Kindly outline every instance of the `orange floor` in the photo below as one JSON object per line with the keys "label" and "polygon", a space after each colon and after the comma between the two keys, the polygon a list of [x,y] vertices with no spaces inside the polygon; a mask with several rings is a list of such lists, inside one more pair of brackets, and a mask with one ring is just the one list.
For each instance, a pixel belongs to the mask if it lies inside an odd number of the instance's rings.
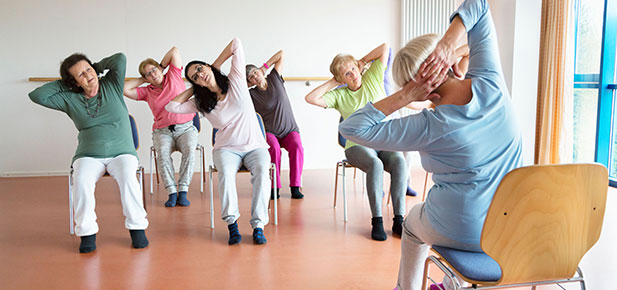
{"label": "orange floor", "polygon": [[[130,236],[124,227],[117,185],[111,177],[102,178],[97,187],[97,209],[100,231],[97,235],[97,251],[89,254],[78,254],[79,238],[68,234],[67,177],[0,178],[0,289],[392,289],[395,285],[400,254],[400,239],[391,237],[391,207],[384,206],[385,225],[389,240],[382,242],[370,240],[370,213],[367,200],[362,188],[360,174],[354,183],[352,171],[348,169],[347,185],[349,205],[349,222],[344,223],[341,195],[337,209],[332,207],[334,180],[334,170],[307,170],[303,176],[305,200],[291,200],[287,183],[288,178],[283,178],[282,196],[279,202],[279,226],[269,225],[264,230],[269,243],[261,246],[252,244],[250,223],[249,174],[238,174],[241,217],[238,221],[243,238],[241,245],[227,246],[227,228],[220,218],[220,204],[215,196],[215,229],[209,229],[209,202],[207,192],[200,196],[197,174],[189,191],[190,207],[165,208],[166,193],[162,185],[155,187],[154,196],[147,199],[150,226],[146,232],[151,243],[148,248],[139,250],[130,248]],[[424,179],[423,172],[413,173],[415,188],[421,192]],[[407,202],[408,209],[421,199],[408,197]],[[146,176],[146,189],[150,182]]]}

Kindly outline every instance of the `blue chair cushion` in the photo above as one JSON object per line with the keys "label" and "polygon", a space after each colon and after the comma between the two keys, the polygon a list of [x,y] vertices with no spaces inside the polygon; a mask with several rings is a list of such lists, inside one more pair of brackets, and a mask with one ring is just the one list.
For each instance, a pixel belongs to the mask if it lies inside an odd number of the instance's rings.
{"label": "blue chair cushion", "polygon": [[444,259],[455,269],[467,279],[478,281],[492,282],[496,282],[500,279],[502,274],[501,269],[497,262],[483,252],[471,252],[433,245],[432,249],[440,255]]}

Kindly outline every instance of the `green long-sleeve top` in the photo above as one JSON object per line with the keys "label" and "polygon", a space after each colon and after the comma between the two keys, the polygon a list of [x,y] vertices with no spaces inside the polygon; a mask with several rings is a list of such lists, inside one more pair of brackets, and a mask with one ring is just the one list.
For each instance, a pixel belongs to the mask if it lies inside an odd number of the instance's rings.
{"label": "green long-sleeve top", "polygon": [[[133,142],[128,112],[123,96],[123,90],[126,67],[126,56],[122,53],[117,53],[93,64],[93,68],[100,74],[106,69],[110,70],[99,80],[99,91],[97,96],[89,99],[82,94],[73,92],[59,81],[50,82],[30,92],[29,96],[32,101],[45,107],[66,113],[73,122],[78,131],[78,145],[72,161],[82,157],[109,158],[124,154],[131,154],[137,156]],[[94,114],[97,106],[99,95],[101,99],[101,106],[95,118],[91,117],[86,110],[86,102],[88,103],[90,114]]]}

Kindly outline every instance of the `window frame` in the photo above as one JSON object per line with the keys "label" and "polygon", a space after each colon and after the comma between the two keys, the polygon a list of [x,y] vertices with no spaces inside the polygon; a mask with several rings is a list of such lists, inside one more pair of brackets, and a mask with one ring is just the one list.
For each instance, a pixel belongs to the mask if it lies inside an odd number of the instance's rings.
{"label": "window frame", "polygon": [[578,14],[581,0],[576,0],[574,4],[575,10],[575,48],[574,89],[581,88],[598,89],[598,102],[596,126],[596,134],[594,158],[595,162],[603,164],[609,171],[609,184],[613,187],[617,187],[617,175],[614,179],[610,177],[610,165],[611,152],[614,140],[612,134],[613,124],[616,112],[614,110],[617,86],[615,82],[616,74],[615,76],[617,37],[617,0],[604,0],[604,6],[601,51],[601,57],[599,74],[576,74],[576,56],[578,40]]}

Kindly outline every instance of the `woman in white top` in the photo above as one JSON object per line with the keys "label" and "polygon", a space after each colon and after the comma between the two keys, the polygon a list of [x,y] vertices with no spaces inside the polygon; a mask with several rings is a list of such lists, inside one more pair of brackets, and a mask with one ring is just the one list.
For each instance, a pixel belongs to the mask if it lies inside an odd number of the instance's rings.
{"label": "woman in white top", "polygon": [[[172,100],[165,108],[172,113],[188,113],[199,112],[208,119],[214,128],[219,129],[216,133],[213,155],[214,164],[218,171],[218,188],[222,206],[222,219],[228,223],[230,245],[239,243],[242,238],[238,230],[237,221],[239,215],[235,176],[243,164],[251,173],[252,192],[251,223],[253,230],[253,241],[257,244],[263,244],[267,242],[262,229],[268,222],[268,202],[269,178],[268,174],[270,158],[267,150],[268,146],[262,134],[250,96],[244,72],[246,63],[241,41],[235,37],[223,50],[217,58],[211,65],[201,61],[192,61],[186,65],[185,76],[193,86]],[[219,70],[221,65],[231,57],[231,69],[228,76],[223,75]]]}

